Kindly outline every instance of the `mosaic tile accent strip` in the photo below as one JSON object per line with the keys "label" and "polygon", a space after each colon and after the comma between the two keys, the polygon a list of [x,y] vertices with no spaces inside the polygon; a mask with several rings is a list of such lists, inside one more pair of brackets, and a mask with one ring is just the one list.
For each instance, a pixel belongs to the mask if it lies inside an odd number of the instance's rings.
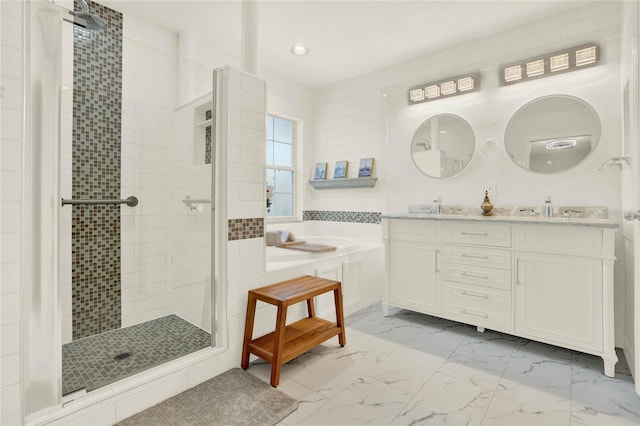
{"label": "mosaic tile accent strip", "polygon": [[[212,160],[212,126],[207,126],[205,129],[205,164],[211,164]],[[205,110],[205,120],[210,120],[214,117],[212,114],[213,110]]]}
{"label": "mosaic tile accent strip", "polygon": [[[83,389],[91,391],[137,373],[204,348],[211,346],[211,335],[175,314],[163,317],[107,333],[88,337],[62,345],[62,378],[63,395]],[[128,357],[121,355],[130,353]],[[123,359],[117,360],[117,355]]]}
{"label": "mosaic tile accent strip", "polygon": [[[77,199],[109,199],[120,198],[121,178],[121,114],[122,92],[122,14],[93,2],[89,1],[90,10],[100,16],[107,24],[101,32],[91,32],[74,25],[72,163],[72,198]],[[97,205],[83,206],[73,205],[72,215],[72,336],[73,340],[121,327],[120,205]],[[75,10],[81,10],[81,6],[76,1]]]}
{"label": "mosaic tile accent strip", "polygon": [[243,219],[228,219],[228,241],[264,237],[264,218],[247,218]]}
{"label": "mosaic tile accent strip", "polygon": [[303,221],[325,221],[342,222],[363,223],[380,224],[382,213],[380,212],[365,212],[343,211],[329,211],[305,210],[303,213]]}
{"label": "mosaic tile accent strip", "polygon": [[211,164],[212,160],[212,126],[207,126],[205,129],[205,164]]}

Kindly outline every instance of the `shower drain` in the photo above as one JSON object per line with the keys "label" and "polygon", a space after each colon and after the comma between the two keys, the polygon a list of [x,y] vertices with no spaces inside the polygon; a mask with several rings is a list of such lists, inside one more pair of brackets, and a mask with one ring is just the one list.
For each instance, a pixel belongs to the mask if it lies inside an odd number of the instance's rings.
{"label": "shower drain", "polygon": [[121,361],[128,358],[132,355],[130,352],[123,352],[114,356],[113,359],[117,361]]}

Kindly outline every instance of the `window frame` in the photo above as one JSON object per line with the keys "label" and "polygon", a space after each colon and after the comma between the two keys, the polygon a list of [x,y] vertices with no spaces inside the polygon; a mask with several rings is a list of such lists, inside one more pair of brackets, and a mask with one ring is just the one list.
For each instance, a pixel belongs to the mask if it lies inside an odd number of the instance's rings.
{"label": "window frame", "polygon": [[[292,178],[292,215],[288,216],[268,216],[266,210],[266,190],[265,193],[265,219],[266,223],[293,222],[299,221],[301,216],[300,205],[300,197],[302,189],[300,179],[300,165],[302,161],[301,156],[302,151],[301,147],[302,141],[302,122],[300,119],[283,114],[267,112],[266,121],[271,117],[291,122],[293,127],[292,134],[292,166],[281,166],[267,163],[267,144],[269,139],[268,132],[265,131],[265,166],[264,170],[265,182],[265,189],[268,184],[266,180],[267,170],[278,170],[291,171],[293,175]],[[268,129],[268,121],[265,125],[265,129]]]}

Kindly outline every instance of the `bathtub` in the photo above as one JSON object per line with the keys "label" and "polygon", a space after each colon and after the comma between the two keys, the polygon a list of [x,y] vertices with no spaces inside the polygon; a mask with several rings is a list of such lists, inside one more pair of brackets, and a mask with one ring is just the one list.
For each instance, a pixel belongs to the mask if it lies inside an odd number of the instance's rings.
{"label": "bathtub", "polygon": [[370,245],[361,242],[353,238],[345,238],[326,236],[306,236],[302,237],[296,237],[296,240],[303,241],[309,244],[315,244],[331,246],[335,246],[337,250],[326,252],[313,253],[272,246],[267,246],[266,255],[267,269],[277,268],[281,262],[302,262],[328,258],[350,253],[368,248]]}
{"label": "bathtub", "polygon": [[[265,283],[273,283],[305,275],[311,275],[342,281],[344,314],[348,315],[371,304],[381,300],[383,284],[384,247],[380,238],[366,237],[307,235],[309,236],[296,236],[296,240],[304,241],[309,244],[319,244],[337,247],[334,251],[313,253],[270,246],[266,246],[266,271],[261,280]],[[316,313],[321,317],[331,318],[334,307],[333,295],[328,294],[317,296],[316,305]],[[300,312],[292,313],[297,318],[306,317],[306,305],[301,304]]]}

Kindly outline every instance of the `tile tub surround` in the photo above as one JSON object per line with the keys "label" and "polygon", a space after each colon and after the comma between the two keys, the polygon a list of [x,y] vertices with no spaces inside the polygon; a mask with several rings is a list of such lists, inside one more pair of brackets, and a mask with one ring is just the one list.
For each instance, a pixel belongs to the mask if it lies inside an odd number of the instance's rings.
{"label": "tile tub surround", "polygon": [[[395,424],[542,425],[591,425],[640,424],[640,396],[634,393],[632,377],[621,352],[614,379],[601,374],[601,360],[596,357],[492,331],[478,333],[474,327],[451,321],[394,308],[390,317],[383,317],[381,305],[375,304],[345,318],[350,340],[342,349],[336,341],[330,341],[284,365],[278,389],[300,400],[299,408],[279,424],[285,425],[364,424]],[[271,365],[257,359],[248,371],[268,383]]]}
{"label": "tile tub surround", "polygon": [[246,218],[242,219],[228,219],[228,241],[258,238],[264,237],[264,218]]}
{"label": "tile tub surround", "polygon": [[380,224],[382,214],[379,212],[368,212],[346,211],[334,211],[312,210],[305,210],[303,213],[303,221],[326,221],[339,222],[362,223],[367,223]]}

